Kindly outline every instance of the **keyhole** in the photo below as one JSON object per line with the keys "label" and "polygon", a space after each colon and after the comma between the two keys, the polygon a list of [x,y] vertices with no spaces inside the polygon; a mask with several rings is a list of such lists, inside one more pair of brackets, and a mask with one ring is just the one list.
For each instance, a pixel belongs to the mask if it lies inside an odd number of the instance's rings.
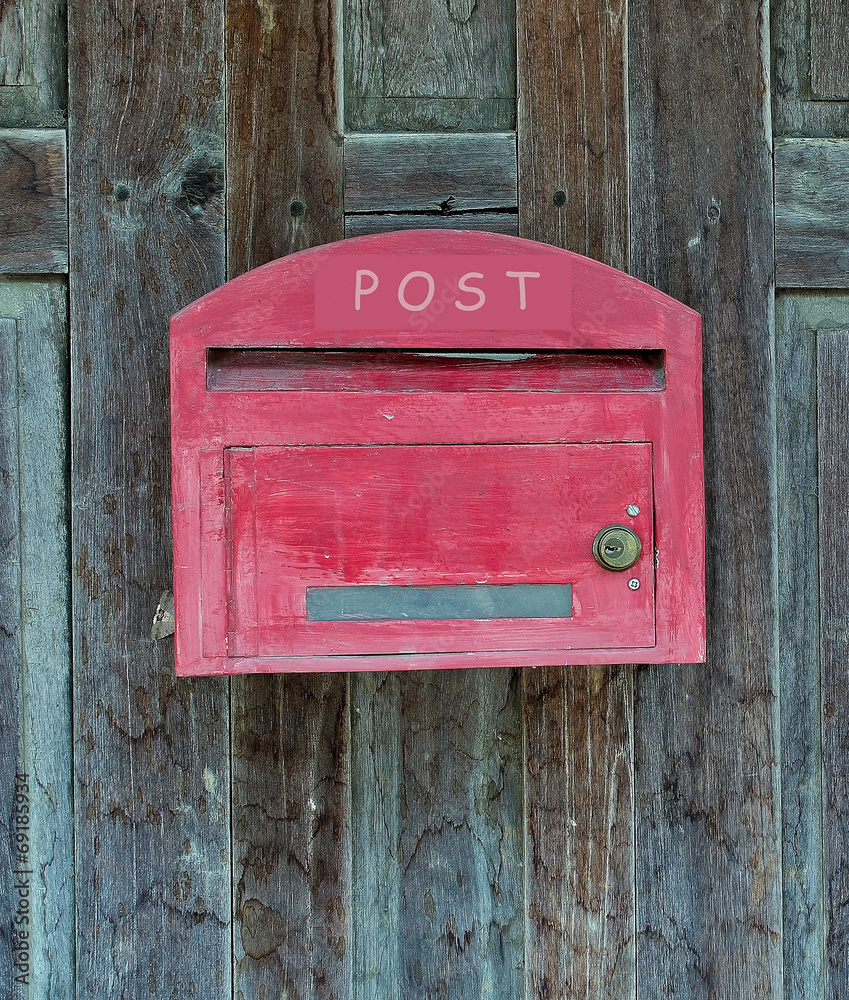
{"label": "keyhole", "polygon": [[619,571],[629,568],[635,564],[640,557],[641,549],[640,539],[630,528],[620,525],[610,525],[601,530],[596,537],[593,544],[593,554],[596,560],[603,568],[613,571]]}

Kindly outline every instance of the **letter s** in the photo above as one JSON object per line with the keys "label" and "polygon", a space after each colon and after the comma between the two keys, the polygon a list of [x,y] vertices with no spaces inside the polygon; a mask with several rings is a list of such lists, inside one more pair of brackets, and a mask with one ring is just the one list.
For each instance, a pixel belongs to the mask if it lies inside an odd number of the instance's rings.
{"label": "letter s", "polygon": [[484,291],[480,288],[475,286],[470,286],[466,283],[467,279],[472,278],[483,279],[483,274],[479,272],[469,272],[460,278],[458,284],[459,289],[464,292],[469,292],[477,295],[478,299],[477,303],[473,304],[466,304],[462,303],[458,300],[454,303],[457,308],[463,311],[475,311],[481,308],[485,304],[486,298]]}

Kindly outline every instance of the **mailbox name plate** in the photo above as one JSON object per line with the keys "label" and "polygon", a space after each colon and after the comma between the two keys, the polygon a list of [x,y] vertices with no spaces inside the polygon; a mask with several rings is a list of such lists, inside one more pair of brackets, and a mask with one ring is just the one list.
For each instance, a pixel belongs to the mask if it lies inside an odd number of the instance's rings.
{"label": "mailbox name plate", "polygon": [[318,263],[315,279],[315,312],[317,330],[373,330],[412,329],[422,332],[437,325],[457,330],[567,330],[571,324],[572,265],[569,257],[520,254],[504,255],[397,254],[331,258]]}

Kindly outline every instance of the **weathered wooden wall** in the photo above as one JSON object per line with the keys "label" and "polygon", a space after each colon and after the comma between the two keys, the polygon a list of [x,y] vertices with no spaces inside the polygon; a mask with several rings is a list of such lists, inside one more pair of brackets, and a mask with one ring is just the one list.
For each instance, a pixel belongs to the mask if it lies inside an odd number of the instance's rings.
{"label": "weathered wooden wall", "polygon": [[[61,0],[11,0],[0,5],[0,917],[0,996],[44,998],[153,996],[355,998],[746,997],[841,1000],[849,990],[846,930],[847,621],[842,610],[849,315],[849,97],[845,11],[835,0],[722,0],[690,11],[672,0],[436,2],[297,0],[70,4],[68,48]],[[703,665],[176,680],[170,640],[151,639],[150,620],[171,576],[167,317],[211,287],[282,254],[347,236],[407,227],[485,228],[551,242],[628,269],[704,315],[710,659]],[[15,980],[12,928],[27,889],[27,982]]]}

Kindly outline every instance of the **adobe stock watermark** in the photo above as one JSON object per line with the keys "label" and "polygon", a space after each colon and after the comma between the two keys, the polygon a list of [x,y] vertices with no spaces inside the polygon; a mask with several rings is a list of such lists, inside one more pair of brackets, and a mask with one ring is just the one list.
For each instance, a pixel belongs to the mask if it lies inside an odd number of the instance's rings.
{"label": "adobe stock watermark", "polygon": [[11,936],[13,967],[13,982],[19,986],[30,985],[31,965],[31,922],[32,867],[30,833],[31,819],[29,774],[17,773],[15,779],[15,787],[12,814],[13,875],[12,888],[12,932]]}

